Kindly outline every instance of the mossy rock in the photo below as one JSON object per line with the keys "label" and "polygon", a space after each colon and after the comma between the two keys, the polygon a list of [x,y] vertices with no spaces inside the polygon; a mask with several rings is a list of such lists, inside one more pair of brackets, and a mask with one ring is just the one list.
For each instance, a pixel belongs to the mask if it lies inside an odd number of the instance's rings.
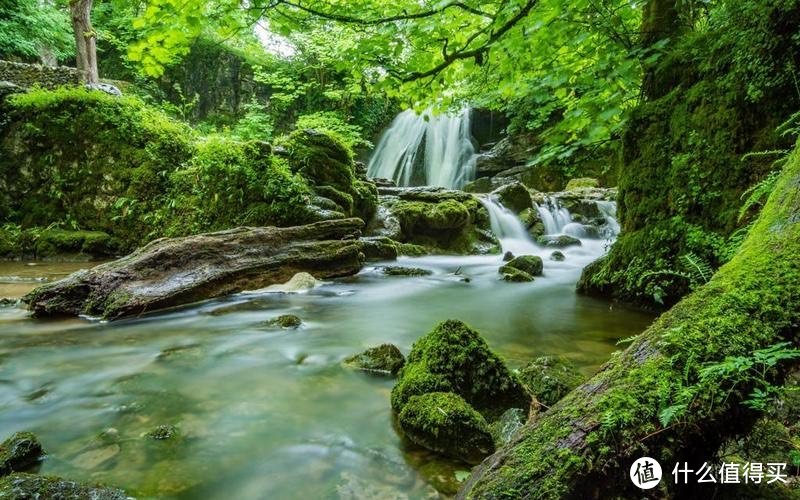
{"label": "mossy rock", "polygon": [[433,330],[416,341],[400,374],[400,379],[392,390],[391,401],[393,410],[399,413],[412,396],[433,392],[454,392],[462,397],[489,420],[493,420],[509,408],[528,408],[530,399],[517,377],[510,371],[499,357],[491,351],[479,333],[458,320],[448,320],[437,325]]}
{"label": "mossy rock", "polygon": [[550,356],[546,356],[535,359],[519,371],[519,377],[528,392],[540,402],[549,407],[557,402],[586,379],[566,358]]}
{"label": "mossy rock", "polygon": [[42,476],[24,473],[15,473],[0,479],[0,498],[19,499],[80,499],[103,500],[125,500],[129,498],[123,490],[97,485],[91,485],[83,484],[73,481],[51,476]]}
{"label": "mossy rock", "polygon": [[427,276],[432,274],[432,271],[425,269],[412,267],[398,266],[385,266],[380,268],[383,274],[390,276],[411,276],[409,277]]}
{"label": "mossy rock", "polygon": [[405,358],[398,348],[391,344],[382,344],[382,345],[370,348],[363,352],[344,359],[344,365],[355,369],[377,374],[396,375],[405,364]]}
{"label": "mossy rock", "polygon": [[532,207],[532,200],[529,191],[520,182],[513,182],[502,186],[493,191],[491,196],[496,198],[504,207],[516,214],[518,214]]}
{"label": "mossy rock", "polygon": [[162,424],[147,432],[146,436],[151,439],[156,440],[167,440],[175,438],[178,436],[178,430],[176,426],[169,424]]}
{"label": "mossy rock", "polygon": [[504,265],[500,272],[501,274],[501,279],[504,281],[516,283],[531,282],[535,281],[535,277],[527,272],[518,269],[512,268],[507,268],[506,269]]}
{"label": "mossy rock", "polygon": [[579,246],[582,244],[579,239],[568,235],[544,235],[537,238],[537,243],[545,247],[554,248],[565,248],[571,246]]}
{"label": "mossy rock", "polygon": [[37,258],[47,259],[65,255],[77,255],[81,254],[91,257],[109,257],[114,255],[118,250],[117,242],[107,233],[98,231],[72,231],[56,229],[47,229],[40,233],[34,245],[34,252]]}
{"label": "mossy rock", "polygon": [[572,191],[577,189],[586,188],[595,188],[600,187],[600,183],[598,179],[594,178],[586,177],[578,178],[570,179],[565,187],[565,191]]}
{"label": "mossy rock", "polygon": [[494,443],[487,423],[483,416],[472,408],[462,397],[450,392],[433,392],[411,397],[398,416],[398,422],[405,435],[413,442],[423,447],[450,457],[474,464],[479,462],[494,451]]}
{"label": "mossy rock", "polygon": [[566,257],[563,252],[556,250],[551,253],[549,257],[550,260],[559,262],[563,261],[567,258]]}
{"label": "mossy rock", "polygon": [[504,265],[498,269],[501,274],[509,273],[513,270],[523,271],[524,272],[531,276],[541,276],[543,269],[543,262],[541,257],[533,255],[524,255],[515,257]]}
{"label": "mossy rock", "polygon": [[266,326],[279,328],[286,329],[295,329],[299,328],[302,324],[302,320],[298,316],[290,314],[285,314],[269,320],[265,322]]}
{"label": "mossy rock", "polygon": [[470,193],[488,193],[492,191],[494,186],[490,178],[488,177],[481,177],[464,185],[462,188],[463,191]]}
{"label": "mossy rock", "polygon": [[403,233],[408,237],[413,237],[416,232],[428,233],[443,230],[463,229],[470,221],[470,212],[464,204],[455,200],[445,200],[438,203],[433,203],[414,201],[400,201],[393,208],[393,212],[399,219]]}
{"label": "mossy rock", "polygon": [[16,471],[23,471],[37,463],[44,454],[42,447],[36,436],[32,433],[28,432],[17,432],[0,444],[0,476],[6,475]]}

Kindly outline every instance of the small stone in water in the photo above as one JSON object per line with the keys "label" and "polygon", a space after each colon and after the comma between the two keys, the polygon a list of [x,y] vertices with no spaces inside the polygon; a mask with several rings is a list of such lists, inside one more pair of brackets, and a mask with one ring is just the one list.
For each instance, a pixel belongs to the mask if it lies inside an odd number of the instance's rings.
{"label": "small stone in water", "polygon": [[177,428],[173,425],[166,424],[164,425],[160,425],[147,433],[147,437],[157,440],[164,440],[174,438],[177,434]]}
{"label": "small stone in water", "polygon": [[382,344],[382,345],[370,348],[363,352],[352,356],[344,360],[345,365],[352,368],[369,372],[376,373],[396,375],[405,363],[405,359],[403,355],[397,347],[391,344]]}
{"label": "small stone in water", "polygon": [[514,260],[514,255],[512,252],[508,251],[503,255],[503,261],[506,262],[511,261],[513,258]]}
{"label": "small stone in water", "polygon": [[385,275],[392,276],[422,276],[431,275],[432,271],[420,268],[411,267],[395,266],[385,266],[380,268]]}
{"label": "small stone in water", "polygon": [[565,260],[565,256],[562,252],[558,251],[553,251],[550,256],[550,260],[557,261],[563,261]]}
{"label": "small stone in water", "polygon": [[289,314],[285,315],[281,315],[266,322],[267,326],[284,328],[285,329],[295,329],[299,328],[302,324],[302,320],[298,317],[294,315]]}

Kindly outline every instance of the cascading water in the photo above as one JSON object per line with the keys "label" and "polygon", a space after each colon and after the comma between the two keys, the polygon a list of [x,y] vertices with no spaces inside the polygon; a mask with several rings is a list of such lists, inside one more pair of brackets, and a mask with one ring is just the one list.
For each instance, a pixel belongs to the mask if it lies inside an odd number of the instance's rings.
{"label": "cascading water", "polygon": [[[368,173],[369,177],[393,179],[399,186],[428,185],[450,188],[458,188],[475,178],[475,150],[471,135],[470,109],[466,108],[456,115],[445,114],[435,115],[428,109],[421,116],[412,110],[404,111],[397,116],[381,138],[368,164]],[[419,154],[424,147],[424,154]]]}
{"label": "cascading water", "polygon": [[543,223],[545,230],[545,234],[551,235],[565,233],[564,229],[572,223],[571,215],[567,209],[560,206],[556,198],[548,197],[543,205],[535,204],[538,213]]}
{"label": "cascading water", "polygon": [[503,251],[508,251],[517,254],[529,253],[537,249],[537,248],[521,221],[514,213],[507,209],[498,201],[490,197],[481,197],[480,200],[489,213],[491,227],[493,232],[500,242]]}

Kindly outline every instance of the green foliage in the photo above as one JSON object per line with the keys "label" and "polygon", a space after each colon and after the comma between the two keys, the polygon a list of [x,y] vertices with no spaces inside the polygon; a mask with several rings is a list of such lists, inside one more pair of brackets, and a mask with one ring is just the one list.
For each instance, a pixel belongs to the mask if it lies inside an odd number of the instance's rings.
{"label": "green foliage", "polygon": [[350,149],[367,148],[373,146],[370,142],[365,140],[361,135],[361,127],[347,123],[340,113],[329,111],[323,111],[299,116],[294,127],[298,129],[311,129],[328,132],[332,133]]}
{"label": "green foliage", "polygon": [[274,129],[274,125],[271,117],[267,112],[264,106],[258,102],[254,97],[251,101],[243,106],[245,114],[236,124],[232,131],[233,136],[241,140],[256,140],[267,141],[271,140]]}
{"label": "green foliage", "polygon": [[171,189],[168,196],[169,201],[161,216],[168,222],[166,233],[170,235],[180,235],[227,228],[243,225],[259,226],[266,225],[290,225],[305,222],[309,217],[307,210],[309,190],[304,180],[299,176],[291,173],[285,161],[270,155],[268,146],[257,143],[245,143],[222,137],[211,137],[198,144],[197,152],[187,167],[173,172],[170,177]]}
{"label": "green foliage", "polygon": [[21,59],[28,61],[37,61],[42,52],[50,52],[57,61],[63,61],[74,55],[74,40],[69,18],[65,9],[60,8],[51,2],[43,2],[36,0],[4,0],[0,5],[0,59],[12,60]]}

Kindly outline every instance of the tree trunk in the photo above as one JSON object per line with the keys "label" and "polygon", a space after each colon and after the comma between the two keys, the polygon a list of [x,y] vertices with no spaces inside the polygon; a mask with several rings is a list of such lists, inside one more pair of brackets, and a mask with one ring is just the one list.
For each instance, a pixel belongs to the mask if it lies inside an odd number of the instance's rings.
{"label": "tree trunk", "polygon": [[[594,377],[526,425],[513,440],[477,467],[460,492],[458,498],[565,498],[673,496],[699,493],[676,487],[671,473],[676,463],[688,462],[695,471],[706,460],[710,461],[721,443],[746,429],[759,414],[743,405],[754,386],[740,371],[703,379],[699,369],[732,356],[752,357],[752,352],[787,340],[797,345],[800,316],[800,148],[793,153],[763,211],[737,255],[706,284],[665,313],[626,349],[609,360]],[[647,492],[635,488],[628,475],[633,460],[645,456],[657,459],[663,468],[663,478],[658,488]],[[780,373],[773,372],[774,382],[780,382]],[[672,410],[676,413],[671,419],[664,415]],[[697,489],[695,476],[689,479]]]}
{"label": "tree trunk", "polygon": [[[640,34],[641,47],[645,49],[664,39],[676,40],[680,32],[680,26],[679,13],[677,5],[678,0],[649,0],[643,7],[642,20]],[[672,81],[668,75],[656,75],[654,67],[645,65],[642,86],[642,95],[648,99],[655,99],[664,95],[672,89]]]}
{"label": "tree trunk", "polygon": [[91,12],[93,0],[70,0],[70,12],[76,44],[76,58],[77,68],[83,72],[85,83],[92,84],[96,84],[100,81],[97,67],[96,44],[96,36],[91,24]]}

